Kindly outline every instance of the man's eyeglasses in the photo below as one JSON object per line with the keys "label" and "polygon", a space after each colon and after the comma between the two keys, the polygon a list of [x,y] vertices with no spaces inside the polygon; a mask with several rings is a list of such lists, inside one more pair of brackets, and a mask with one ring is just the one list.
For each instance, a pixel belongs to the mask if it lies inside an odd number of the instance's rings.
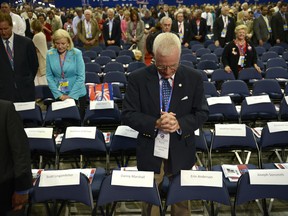
{"label": "man's eyeglasses", "polygon": [[156,68],[161,71],[167,70],[169,68],[171,70],[175,70],[173,71],[177,70],[177,69],[179,65],[178,62],[177,64],[171,65],[165,65],[167,66],[163,65],[159,65],[157,66],[156,64]]}

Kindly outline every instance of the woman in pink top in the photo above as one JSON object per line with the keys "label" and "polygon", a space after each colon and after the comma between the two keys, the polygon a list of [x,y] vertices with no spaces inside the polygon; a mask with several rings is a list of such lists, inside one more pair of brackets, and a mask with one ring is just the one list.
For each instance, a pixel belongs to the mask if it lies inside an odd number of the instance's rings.
{"label": "woman in pink top", "polygon": [[125,43],[127,40],[127,32],[126,34],[128,23],[130,20],[130,13],[127,9],[125,12],[124,10],[124,19],[121,20],[121,31],[122,39]]}

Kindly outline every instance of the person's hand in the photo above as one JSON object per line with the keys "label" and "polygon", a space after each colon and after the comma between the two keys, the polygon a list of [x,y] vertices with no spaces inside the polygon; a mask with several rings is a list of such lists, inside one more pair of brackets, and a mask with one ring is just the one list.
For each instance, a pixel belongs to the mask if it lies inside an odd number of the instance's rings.
{"label": "person's hand", "polygon": [[217,46],[217,48],[220,44],[218,40],[215,41],[215,46]]}
{"label": "person's hand", "polygon": [[280,43],[281,42],[280,39],[276,39],[276,43]]}
{"label": "person's hand", "polygon": [[261,73],[261,68],[257,65],[255,63],[254,68],[258,71],[256,72]]}
{"label": "person's hand", "polygon": [[263,46],[264,43],[263,40],[260,39],[259,42],[259,46]]}
{"label": "person's hand", "polygon": [[69,95],[64,95],[64,94],[60,96],[59,99],[63,101],[71,97],[67,96]]}
{"label": "person's hand", "polygon": [[189,45],[190,44],[186,43],[185,42],[184,47],[189,47]]}
{"label": "person's hand", "polygon": [[225,66],[224,70],[228,73],[231,73],[232,71],[230,67],[231,66],[226,65],[228,66]]}
{"label": "person's hand", "polygon": [[28,204],[28,200],[29,196],[28,194],[18,194],[14,192],[14,194],[12,196],[12,203],[13,211],[17,211],[22,209],[27,202]]}
{"label": "person's hand", "polygon": [[171,112],[163,112],[162,111],[161,116],[156,122],[156,128],[161,130],[165,132],[172,133],[180,129],[180,127],[177,119],[176,118],[176,114]]}

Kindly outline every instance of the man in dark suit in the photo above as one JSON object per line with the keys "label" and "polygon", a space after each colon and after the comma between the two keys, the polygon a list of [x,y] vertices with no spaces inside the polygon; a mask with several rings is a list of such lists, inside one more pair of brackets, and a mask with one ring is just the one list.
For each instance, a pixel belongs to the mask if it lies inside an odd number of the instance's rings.
{"label": "man in dark suit", "polygon": [[224,46],[235,38],[234,32],[235,26],[235,20],[232,18],[228,16],[229,11],[229,7],[227,6],[221,8],[221,15],[217,18],[216,19],[213,26],[213,31],[214,35],[215,45],[218,46],[224,47]]}
{"label": "man in dark suit", "polygon": [[0,99],[9,100],[14,102],[35,101],[35,91],[34,78],[36,74],[38,67],[38,60],[35,47],[33,43],[29,38],[18,35],[12,32],[13,25],[11,17],[9,14],[2,14],[0,17],[0,35],[2,39],[0,42],[0,63],[1,67],[0,72]]}
{"label": "man in dark suit", "polygon": [[274,43],[278,44],[281,43],[288,43],[288,14],[286,13],[287,9],[287,3],[285,2],[281,2],[281,3],[279,6],[279,11],[272,16],[271,23],[272,32]]}
{"label": "man in dark suit", "polygon": [[16,111],[12,102],[0,100],[0,131],[1,129],[0,138],[1,142],[0,145],[0,156],[1,160],[0,167],[0,215],[4,216],[11,211],[19,216],[22,209],[23,212],[23,207],[28,201],[28,194],[29,190],[32,186],[32,179],[30,157],[30,153],[28,141],[25,131],[24,132],[22,121]]}
{"label": "man in dark suit", "polygon": [[[179,65],[181,49],[181,45],[179,39],[176,34],[166,32],[159,34],[154,41],[153,50],[155,60],[155,64],[137,71],[129,76],[129,83],[123,104],[122,120],[124,124],[129,126],[138,131],[137,162],[138,169],[144,171],[154,171],[157,184],[162,183],[164,174],[170,177],[179,173],[181,169],[191,169],[195,162],[195,154],[194,131],[202,127],[208,116],[208,110],[204,94],[203,85],[201,74],[194,70],[183,65]],[[190,215],[188,201],[185,201],[172,206],[171,215]],[[155,208],[148,204],[143,204],[143,215],[159,215],[159,209]]]}
{"label": "man in dark suit", "polygon": [[32,39],[34,35],[32,31],[31,26],[32,22],[36,19],[33,18],[33,13],[32,11],[28,11],[27,14],[28,14],[28,18],[26,20],[25,18],[26,25],[25,36],[31,39]]}
{"label": "man in dark suit", "polygon": [[192,40],[196,40],[200,42],[204,42],[207,33],[208,27],[207,29],[206,19],[205,19],[201,17],[202,13],[202,11],[200,10],[196,10],[196,14],[194,18],[192,19],[191,24],[191,38]]}
{"label": "man in dark suit", "polygon": [[114,10],[110,8],[110,9],[107,10],[108,19],[104,22],[103,26],[103,30],[102,30],[105,43],[106,46],[113,45],[120,46],[121,32],[120,22],[119,19],[115,19],[114,16]]}
{"label": "man in dark suit", "polygon": [[178,12],[176,15],[176,20],[173,21],[171,29],[172,32],[178,33],[179,37],[181,41],[181,44],[185,46],[185,47],[189,47],[189,45],[191,38],[191,29],[189,23],[188,23],[184,20],[184,16],[183,12]]}
{"label": "man in dark suit", "polygon": [[262,6],[261,7],[261,15],[253,21],[253,30],[254,34],[252,40],[255,45],[259,45],[261,46],[270,39],[271,39],[271,32],[272,32],[270,23],[270,19],[267,14],[268,14],[268,7],[264,5]]}

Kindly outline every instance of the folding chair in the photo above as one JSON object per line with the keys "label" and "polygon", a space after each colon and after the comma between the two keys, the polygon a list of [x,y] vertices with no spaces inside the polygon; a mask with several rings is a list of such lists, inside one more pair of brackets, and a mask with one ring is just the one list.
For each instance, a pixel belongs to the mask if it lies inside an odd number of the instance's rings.
{"label": "folding chair", "polygon": [[202,55],[203,56],[205,54],[210,54],[211,52],[211,50],[207,48],[203,48],[196,50],[195,54],[196,56],[196,57],[200,59]]}
{"label": "folding chair", "polygon": [[99,76],[102,72],[101,67],[98,63],[93,62],[93,64],[91,61],[90,63],[86,63],[85,66],[85,71],[88,72],[94,72],[92,73],[99,74]]}
{"label": "folding chair", "polygon": [[261,73],[260,73],[254,68],[245,68],[241,70],[240,69],[238,76],[238,80],[242,80],[248,82],[248,84],[252,84],[256,81],[262,79],[262,77]]}
{"label": "folding chair", "polygon": [[191,68],[195,68],[194,64],[190,61],[184,60],[180,60],[180,64],[185,65]]}
{"label": "folding chair", "polygon": [[192,51],[191,50],[186,48],[187,49],[183,49],[182,47],[181,52],[181,56],[187,54],[192,54]]}
{"label": "folding chair", "polygon": [[83,56],[83,59],[84,63],[90,63],[91,61],[90,57],[86,56]]}
{"label": "folding chair", "polygon": [[197,59],[195,55],[191,54],[183,54],[182,56],[181,54],[180,61],[186,60],[184,61],[188,61],[194,64],[195,66],[197,63]]}
{"label": "folding chair", "polygon": [[223,69],[216,69],[211,75],[211,82],[214,82],[216,86],[217,89],[220,89],[223,83],[228,80],[235,80],[235,77],[233,73],[228,73]]}
{"label": "folding chair", "polygon": [[120,50],[121,50],[119,46],[115,45],[111,45],[107,47],[106,46],[106,50],[111,50],[115,52],[117,56],[119,54]]}
{"label": "folding chair", "polygon": [[211,70],[213,71],[219,68],[219,66],[213,61],[208,60],[204,60],[197,63],[197,69],[206,70]]}
{"label": "folding chair", "polygon": [[106,64],[107,64],[113,60],[108,56],[99,56],[95,59],[95,63],[97,63],[102,67],[100,68],[104,68]]}
{"label": "folding chair", "polygon": [[123,91],[126,87],[126,85],[128,82],[124,73],[120,71],[111,71],[107,73],[106,73],[103,78],[103,83],[107,82],[108,83],[113,83],[119,85],[119,87],[123,88]]}
{"label": "folding chair", "polygon": [[[205,47],[203,46],[205,45],[198,43],[194,44],[191,45],[191,44],[190,45],[192,53],[194,53],[198,50]],[[189,42],[191,43],[191,42],[193,41]]]}
{"label": "folding chair", "polygon": [[280,104],[279,117],[279,119],[283,121],[287,121],[288,119],[288,96],[285,96],[285,98],[283,98]]}
{"label": "folding chair", "polygon": [[[247,202],[258,199],[273,198],[284,200],[288,200],[288,195],[287,197],[288,189],[288,185],[252,185],[251,186],[249,173],[244,173],[240,178],[238,182],[237,191],[234,204],[234,215],[236,215],[236,206],[241,205]],[[268,209],[263,209],[262,215],[268,215],[267,210]],[[263,206],[266,207],[266,205]]]}
{"label": "folding chair", "polygon": [[219,93],[218,93],[216,88],[214,84],[210,82],[206,81],[203,82],[204,89],[204,93],[206,98],[213,97],[218,97],[219,95]]}
{"label": "folding chair", "polygon": [[[45,168],[47,164],[51,165],[51,158],[54,163],[54,167],[55,169],[58,165],[57,156],[58,155],[55,143],[55,141],[53,133],[53,128],[44,128],[40,127],[38,128],[25,128],[25,131],[27,135],[31,154],[32,162],[35,166],[37,162],[39,164],[36,167],[40,169],[44,169]],[[47,136],[43,137],[43,134],[47,134]]]}
{"label": "folding chair", "polygon": [[[170,183],[168,191],[163,214],[164,216],[168,206],[182,201],[189,200],[199,200],[215,202],[223,204],[231,207],[231,214],[232,212],[232,208],[228,191],[226,186],[224,182],[222,187],[218,187],[198,186],[181,186],[180,182],[181,178],[180,174],[176,175],[178,176],[173,177],[172,181]],[[209,208],[207,208],[209,215],[216,215],[218,214],[214,214],[214,208],[212,204],[211,207],[211,212],[209,212]]]}
{"label": "folding chair", "polygon": [[96,73],[92,72],[86,72],[85,75],[85,83],[92,83],[97,84],[101,83],[100,78]]}
{"label": "folding chair", "polygon": [[205,43],[203,43],[205,48],[208,48],[211,44],[215,45],[214,42],[214,40],[210,40],[208,39],[203,42]]}
{"label": "folding chair", "polygon": [[51,104],[51,103],[55,101],[54,97],[48,85],[37,85],[39,86],[35,86],[35,97],[36,101],[40,102],[44,102],[43,103],[46,107],[47,109]]}
{"label": "folding chair", "polygon": [[194,69],[197,71],[200,73],[201,73],[202,77],[202,80],[205,81],[209,82],[207,74],[205,71],[198,69]]}
{"label": "folding chair", "polygon": [[213,53],[205,53],[207,54],[203,54],[200,58],[200,61],[208,60],[213,61],[217,63],[219,62],[219,60],[217,56]]}
{"label": "folding chair", "polygon": [[106,73],[108,73],[112,71],[118,71],[123,73],[124,75],[125,71],[125,68],[124,70],[123,64],[122,64],[118,62],[110,62],[107,64],[106,65],[103,72]]}
{"label": "folding chair", "polygon": [[250,96],[250,92],[247,85],[244,81],[240,80],[229,80],[225,82],[224,82],[221,87],[221,91],[220,95],[223,96],[230,96],[232,100],[236,103],[241,103],[245,97]]}
{"label": "folding chair", "polygon": [[266,42],[263,44],[263,48],[264,47],[267,52],[272,46],[270,43]]}
{"label": "folding chair", "polygon": [[112,216],[115,210],[116,205],[119,201],[123,202],[128,201],[140,201],[150,203],[154,205],[159,206],[160,216],[162,213],[162,205],[160,197],[156,183],[154,182],[153,188],[141,187],[131,187],[121,186],[111,185],[111,181],[112,175],[109,175],[103,180],[98,198],[97,202],[97,206],[103,206],[110,203],[113,203],[111,210],[108,212],[106,212],[106,215]]}
{"label": "folding chair", "polygon": [[134,60],[134,53],[130,50],[121,50],[118,55],[119,56],[124,56],[122,55],[130,56],[132,60],[133,58]]}
{"label": "folding chair", "polygon": [[271,47],[270,46],[269,51],[273,51],[277,53],[278,55],[282,55],[284,52],[284,47],[280,46],[277,46],[275,45]]}
{"label": "folding chair", "polygon": [[218,57],[219,60],[222,56],[222,55],[224,48],[220,47],[217,47],[214,51],[213,53],[217,55],[216,56]]}
{"label": "folding chair", "polygon": [[[82,203],[90,207],[92,212],[93,206],[94,208],[91,186],[87,177],[82,173],[80,173],[80,185],[66,185],[58,186],[44,187],[40,187],[39,184],[41,176],[37,179],[31,195],[32,203],[45,203],[47,215],[56,216],[60,216],[63,209],[67,204],[73,202],[77,202]],[[51,209],[47,203],[52,202],[52,207],[51,205]],[[59,208],[59,202],[62,203]]]}
{"label": "folding chair", "polygon": [[279,84],[276,80],[270,79],[263,79],[265,80],[260,80],[256,82],[253,84],[253,88],[252,95],[256,96],[259,95],[268,94],[271,99],[272,100],[276,101],[280,101],[282,99],[283,95],[281,88]]}
{"label": "folding chair", "polygon": [[106,56],[111,58],[112,59],[116,59],[117,56],[115,51],[113,50],[106,50],[108,49],[104,50],[100,53],[100,56]]}
{"label": "folding chair", "polygon": [[[80,159],[78,160],[75,159],[76,167],[83,168],[87,167],[87,165],[91,162],[90,158],[94,158],[100,156],[105,158],[105,163],[107,167],[107,151],[103,133],[98,129],[96,127],[67,127],[65,134],[63,137],[59,151],[59,161],[62,159],[73,158],[77,157]],[[95,128],[95,134],[91,133],[87,139],[84,135],[80,136],[78,131],[76,135],[74,135],[73,132],[81,129],[81,128],[85,130],[87,128],[87,131]],[[92,136],[93,135],[93,139]]]}
{"label": "folding chair", "polygon": [[287,69],[287,65],[284,59],[279,57],[275,58],[270,58],[267,62],[266,69],[273,67],[281,67]]}
{"label": "folding chair", "polygon": [[[207,167],[208,165],[208,151],[209,153],[208,147],[203,130],[200,130],[200,129],[196,131],[198,132],[194,132],[195,136],[195,140],[196,154],[197,162],[199,166],[203,167],[203,166]],[[201,154],[201,158],[200,156]]]}
{"label": "folding chair", "polygon": [[[26,102],[22,103],[20,102],[14,103],[15,109],[20,116],[21,120],[22,119],[24,127],[37,127],[42,126],[43,122],[42,112],[40,107],[32,101],[33,102]],[[34,108],[30,107],[24,108],[25,104],[28,104],[26,103],[34,104]],[[23,107],[23,109],[20,108]]]}
{"label": "folding chair", "polygon": [[132,62],[133,62],[133,60],[130,56],[126,55],[121,55],[120,57],[120,55],[116,57],[116,62],[120,63],[125,67],[126,64],[128,68],[129,63]]}
{"label": "folding chair", "polygon": [[104,49],[100,46],[94,46],[89,50],[94,51],[97,53],[98,56],[102,51]]}
{"label": "folding chair", "polygon": [[127,70],[127,72],[128,74],[140,68],[145,67],[146,67],[146,64],[142,62],[133,62],[129,63]]}
{"label": "folding chair", "polygon": [[263,53],[261,57],[261,61],[265,64],[263,65],[266,65],[267,61],[272,58],[276,58],[280,56],[275,52],[273,51],[269,51],[264,53]]}
{"label": "folding chair", "polygon": [[256,48],[255,46],[255,49],[259,58],[260,57],[263,55],[264,52],[265,54],[266,50],[265,48],[261,46],[257,46]]}
{"label": "folding chair", "polygon": [[214,52],[215,49],[218,48],[214,43],[210,44],[209,44],[207,48],[211,50],[211,52]]}
{"label": "folding chair", "polygon": [[96,59],[97,55],[98,57],[97,52],[89,50],[88,50],[83,52],[83,56],[88,57],[89,57],[91,61]]}
{"label": "folding chair", "polygon": [[277,79],[277,81],[281,81],[282,78],[284,80],[281,82],[286,82],[288,79],[288,73],[287,69],[280,67],[270,67],[272,68],[268,68],[265,72],[265,78],[268,79]]}

